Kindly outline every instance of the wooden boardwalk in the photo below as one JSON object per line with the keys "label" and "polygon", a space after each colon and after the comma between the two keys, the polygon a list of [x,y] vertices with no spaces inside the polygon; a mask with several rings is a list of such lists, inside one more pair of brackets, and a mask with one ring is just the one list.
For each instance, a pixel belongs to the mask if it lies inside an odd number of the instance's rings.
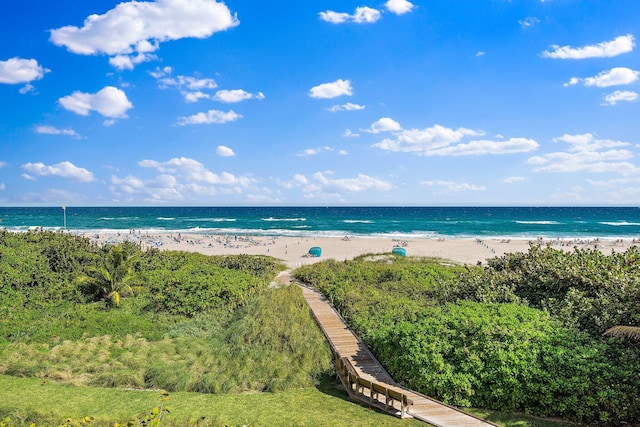
{"label": "wooden boardwalk", "polygon": [[336,370],[350,397],[367,405],[375,407],[400,417],[412,417],[439,427],[494,426],[495,425],[465,413],[455,408],[403,387],[396,383],[390,375],[357,336],[351,331],[342,318],[322,294],[305,286],[301,286],[304,297],[309,305],[317,322],[327,338],[336,358]]}

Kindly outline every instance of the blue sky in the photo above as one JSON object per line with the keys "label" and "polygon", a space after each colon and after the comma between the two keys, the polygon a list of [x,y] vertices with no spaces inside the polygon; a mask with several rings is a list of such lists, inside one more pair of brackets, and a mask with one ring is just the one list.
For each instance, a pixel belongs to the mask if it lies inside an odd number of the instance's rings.
{"label": "blue sky", "polygon": [[5,206],[60,205],[532,205],[638,205],[640,201],[640,61],[637,44],[640,3],[636,0],[443,0],[336,1],[160,0],[143,2],[103,0],[22,0],[3,3],[0,19],[0,201]]}

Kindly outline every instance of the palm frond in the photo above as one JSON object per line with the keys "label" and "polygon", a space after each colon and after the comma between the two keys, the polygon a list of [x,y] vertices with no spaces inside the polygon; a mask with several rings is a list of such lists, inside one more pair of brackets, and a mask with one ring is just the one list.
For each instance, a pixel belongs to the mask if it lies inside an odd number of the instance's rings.
{"label": "palm frond", "polygon": [[630,326],[618,325],[610,328],[605,331],[603,335],[608,336],[621,337],[640,342],[640,327],[636,326]]}

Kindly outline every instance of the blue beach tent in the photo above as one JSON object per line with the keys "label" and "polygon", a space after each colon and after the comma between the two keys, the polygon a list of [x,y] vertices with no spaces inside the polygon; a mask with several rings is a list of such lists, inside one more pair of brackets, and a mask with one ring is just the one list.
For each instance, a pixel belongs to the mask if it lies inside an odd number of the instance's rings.
{"label": "blue beach tent", "polygon": [[406,249],[403,247],[394,247],[392,250],[392,254],[398,255],[403,257],[406,256]]}
{"label": "blue beach tent", "polygon": [[320,257],[322,252],[322,248],[320,247],[313,247],[309,249],[309,255],[315,257]]}

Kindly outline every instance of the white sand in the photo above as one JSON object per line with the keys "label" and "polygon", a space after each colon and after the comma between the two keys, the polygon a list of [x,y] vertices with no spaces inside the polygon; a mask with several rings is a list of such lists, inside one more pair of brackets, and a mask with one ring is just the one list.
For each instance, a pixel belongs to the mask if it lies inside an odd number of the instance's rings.
{"label": "white sand", "polygon": [[[346,238],[328,237],[236,236],[187,234],[169,233],[147,233],[143,231],[126,234],[101,234],[97,240],[94,235],[87,233],[87,237],[93,238],[101,243],[129,240],[142,244],[143,248],[156,247],[162,250],[177,250],[199,252],[208,255],[243,254],[256,255],[268,255],[284,261],[290,269],[326,259],[347,260],[366,253],[390,253],[394,247],[403,246],[406,250],[407,256],[419,256],[440,258],[462,264],[471,264],[484,263],[487,259],[509,253],[529,251],[530,240],[522,239],[416,239],[401,241],[383,238],[365,237],[352,237]],[[563,239],[533,240],[535,244],[550,245],[554,248],[571,251],[574,247],[591,249],[596,248],[608,254],[613,251],[622,252],[635,243],[632,239],[615,239],[594,241]],[[316,246],[322,247],[322,255],[318,257],[308,256],[309,249]]]}

